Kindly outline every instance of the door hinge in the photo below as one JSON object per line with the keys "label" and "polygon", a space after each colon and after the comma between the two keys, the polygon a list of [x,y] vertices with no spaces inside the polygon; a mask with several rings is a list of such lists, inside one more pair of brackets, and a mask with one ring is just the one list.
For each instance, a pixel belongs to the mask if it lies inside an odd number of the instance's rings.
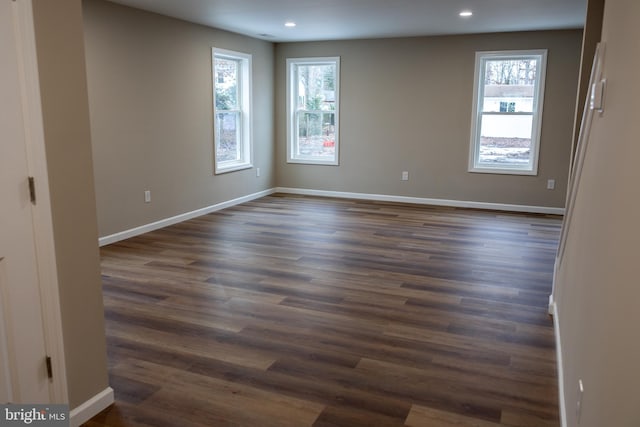
{"label": "door hinge", "polygon": [[52,361],[50,356],[46,356],[46,361],[47,375],[49,379],[51,379],[53,378],[52,365]]}
{"label": "door hinge", "polygon": [[35,182],[35,178],[33,177],[28,177],[28,181],[30,196],[30,200],[33,205],[37,204],[36,203],[36,197]]}

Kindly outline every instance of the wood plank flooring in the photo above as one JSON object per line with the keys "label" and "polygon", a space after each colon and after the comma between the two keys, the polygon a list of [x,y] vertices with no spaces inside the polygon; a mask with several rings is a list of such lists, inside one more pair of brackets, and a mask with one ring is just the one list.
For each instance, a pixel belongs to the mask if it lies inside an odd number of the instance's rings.
{"label": "wood plank flooring", "polygon": [[101,251],[110,379],[117,403],[86,423],[86,427],[113,426],[315,426],[478,426],[542,427],[559,425],[553,327],[546,310],[561,220],[557,217],[276,194],[104,247]]}

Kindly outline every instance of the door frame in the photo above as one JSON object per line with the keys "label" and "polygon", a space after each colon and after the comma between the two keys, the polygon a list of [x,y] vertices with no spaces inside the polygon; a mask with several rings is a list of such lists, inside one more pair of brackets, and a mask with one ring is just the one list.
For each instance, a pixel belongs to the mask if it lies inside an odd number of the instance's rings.
{"label": "door frame", "polygon": [[62,326],[55,247],[44,134],[44,128],[39,80],[32,0],[12,1],[14,29],[16,35],[18,62],[20,73],[20,86],[24,123],[24,129],[28,171],[35,180],[37,203],[32,208],[36,258],[36,267],[38,276],[46,351],[52,362],[53,377],[50,381],[50,389],[51,403],[68,403],[68,395]]}

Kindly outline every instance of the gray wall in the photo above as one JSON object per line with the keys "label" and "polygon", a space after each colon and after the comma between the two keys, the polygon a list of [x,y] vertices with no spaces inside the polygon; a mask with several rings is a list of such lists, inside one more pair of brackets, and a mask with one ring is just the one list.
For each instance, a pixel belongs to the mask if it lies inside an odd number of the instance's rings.
{"label": "gray wall", "polygon": [[[98,0],[85,0],[84,14],[92,139],[100,236],[104,236],[274,187],[273,44]],[[257,178],[255,168],[221,175],[213,175],[213,158],[211,50],[212,46],[253,54],[253,112],[254,166],[260,167],[261,177]],[[144,190],[151,190],[152,202],[145,205],[143,197]]]}
{"label": "gray wall", "polygon": [[[563,31],[371,40],[288,43],[276,45],[276,161],[278,186],[365,193],[556,207],[564,207],[581,47],[581,30]],[[492,50],[536,49],[548,49],[548,63],[538,176],[521,176],[467,173],[468,164],[475,52]],[[341,93],[340,166],[286,164],[286,57],[341,56]],[[556,179],[556,190],[546,190],[546,179]],[[400,180],[402,170],[409,171],[410,179],[406,183]]]}
{"label": "gray wall", "polygon": [[[84,8],[87,66],[99,231],[104,236],[277,186],[417,197],[556,207],[564,207],[580,56],[581,30],[564,31],[304,43],[274,44],[98,0],[84,0]],[[475,51],[481,50],[534,49],[549,48],[546,92],[538,177],[467,173]],[[341,157],[339,167],[286,164],[285,58],[292,57],[341,55]],[[213,176],[211,45],[253,54],[254,120],[254,165],[262,170],[259,179],[253,169]],[[148,189],[152,194],[152,203],[144,204],[142,192]],[[546,190],[546,179],[556,179],[556,190]],[[410,180],[402,183],[400,176],[402,170],[410,171]]]}
{"label": "gray wall", "polygon": [[105,335],[97,237],[96,213],[84,54],[81,0],[33,0],[34,20],[43,117],[45,144],[49,182],[65,355],[69,403],[74,408],[108,387]]}
{"label": "gray wall", "polygon": [[[640,84],[637,77],[640,66],[640,28],[637,23],[640,16],[640,2],[621,0],[606,0],[602,38],[606,45],[603,77],[607,79],[604,114],[595,114],[591,129],[588,148],[568,231],[565,254],[557,274],[555,296],[557,305],[563,364],[564,398],[567,410],[567,426],[594,427],[610,426],[623,427],[640,427],[640,399],[637,388],[640,381],[640,343],[638,328],[640,324],[638,262],[640,235],[640,200],[638,196],[640,145],[637,138],[640,133]],[[581,420],[576,416],[577,384],[582,378],[584,386]]]}

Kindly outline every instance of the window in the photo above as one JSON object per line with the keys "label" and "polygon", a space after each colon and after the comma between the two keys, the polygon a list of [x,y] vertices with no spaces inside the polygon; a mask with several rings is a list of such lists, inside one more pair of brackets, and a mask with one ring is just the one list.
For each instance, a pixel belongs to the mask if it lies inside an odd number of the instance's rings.
{"label": "window", "polygon": [[214,172],[218,174],[252,167],[251,138],[251,55],[221,49],[213,48],[214,126]]}
{"label": "window", "polygon": [[287,59],[287,95],[288,99],[287,108],[288,123],[287,142],[287,152],[288,162],[314,164],[335,165],[339,164],[339,143],[338,139],[339,105],[339,57],[329,58],[305,58]]}
{"label": "window", "polygon": [[471,133],[471,148],[469,166],[469,171],[478,172],[536,175],[537,169],[546,64],[546,50],[535,51],[483,52],[476,53],[474,100]]}

